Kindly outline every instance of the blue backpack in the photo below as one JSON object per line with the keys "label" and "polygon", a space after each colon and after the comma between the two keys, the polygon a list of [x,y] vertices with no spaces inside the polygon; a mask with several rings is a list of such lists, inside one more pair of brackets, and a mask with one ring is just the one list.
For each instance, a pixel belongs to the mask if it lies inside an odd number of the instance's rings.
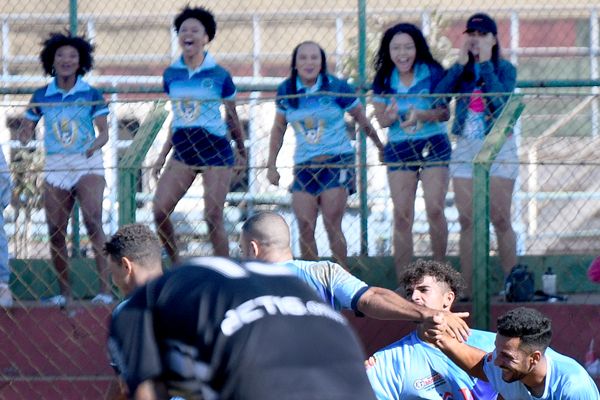
{"label": "blue backpack", "polygon": [[528,270],[526,265],[516,264],[512,269],[505,282],[505,294],[507,302],[528,302],[533,300],[535,292],[535,285],[533,273]]}

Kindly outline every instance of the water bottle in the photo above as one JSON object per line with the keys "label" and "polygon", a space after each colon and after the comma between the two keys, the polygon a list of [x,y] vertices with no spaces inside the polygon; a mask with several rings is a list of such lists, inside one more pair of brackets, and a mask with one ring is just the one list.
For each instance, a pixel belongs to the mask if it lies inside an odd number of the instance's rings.
{"label": "water bottle", "polygon": [[548,295],[557,295],[557,276],[553,272],[551,267],[548,267],[547,271],[543,274],[542,278],[543,292]]}

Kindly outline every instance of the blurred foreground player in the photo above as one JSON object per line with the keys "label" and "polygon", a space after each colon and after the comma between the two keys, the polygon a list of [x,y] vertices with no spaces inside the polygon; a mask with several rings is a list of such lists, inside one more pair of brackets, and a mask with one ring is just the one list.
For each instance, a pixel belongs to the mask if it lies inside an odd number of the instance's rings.
{"label": "blurred foreground player", "polygon": [[[110,329],[109,350],[120,376],[126,383],[130,397],[136,399],[167,399],[169,395],[180,395],[188,399],[202,398],[207,399],[375,399],[361,362],[364,358],[358,342],[344,318],[319,300],[313,292],[286,269],[253,262],[240,264],[224,258],[209,257],[194,259],[138,288],[114,310]],[[132,270],[144,268],[130,263]],[[152,276],[147,270],[143,275]]]}

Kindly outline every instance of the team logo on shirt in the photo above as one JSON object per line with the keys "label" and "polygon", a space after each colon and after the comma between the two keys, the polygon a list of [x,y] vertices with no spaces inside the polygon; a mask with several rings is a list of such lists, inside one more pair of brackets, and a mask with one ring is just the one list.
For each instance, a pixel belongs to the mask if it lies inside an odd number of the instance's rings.
{"label": "team logo on shirt", "polygon": [[293,124],[295,130],[298,134],[302,134],[305,138],[306,142],[310,144],[316,144],[320,142],[323,132],[325,128],[325,121],[311,117],[306,117],[304,120],[295,122]]}
{"label": "team logo on shirt", "polygon": [[202,88],[208,89],[212,89],[214,86],[214,80],[209,78],[205,78],[207,79],[203,79],[201,83]]}
{"label": "team logo on shirt", "polygon": [[326,107],[330,105],[331,105],[332,101],[330,97],[320,97],[318,101],[321,106]]}
{"label": "team logo on shirt", "polygon": [[200,114],[200,102],[195,100],[185,99],[175,101],[175,109],[178,116],[186,122],[190,123],[196,120]]}
{"label": "team logo on shirt", "polygon": [[74,144],[76,140],[77,136],[78,128],[77,124],[74,120],[63,118],[53,124],[52,127],[53,132],[56,138],[64,147],[68,147]]}

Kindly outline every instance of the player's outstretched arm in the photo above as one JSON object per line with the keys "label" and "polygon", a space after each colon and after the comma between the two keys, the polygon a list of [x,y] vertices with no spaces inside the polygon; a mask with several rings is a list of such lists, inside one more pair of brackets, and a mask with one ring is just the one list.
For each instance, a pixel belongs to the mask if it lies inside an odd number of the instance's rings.
{"label": "player's outstretched arm", "polygon": [[387,320],[404,320],[419,321],[428,323],[432,326],[436,325],[441,332],[447,331],[449,335],[462,341],[467,339],[469,334],[469,327],[463,319],[468,317],[469,313],[444,313],[441,318],[434,318],[440,315],[440,311],[434,310],[418,305],[407,300],[396,293],[388,289],[377,287],[370,287],[360,298],[357,305],[357,309],[364,314],[372,318]]}

